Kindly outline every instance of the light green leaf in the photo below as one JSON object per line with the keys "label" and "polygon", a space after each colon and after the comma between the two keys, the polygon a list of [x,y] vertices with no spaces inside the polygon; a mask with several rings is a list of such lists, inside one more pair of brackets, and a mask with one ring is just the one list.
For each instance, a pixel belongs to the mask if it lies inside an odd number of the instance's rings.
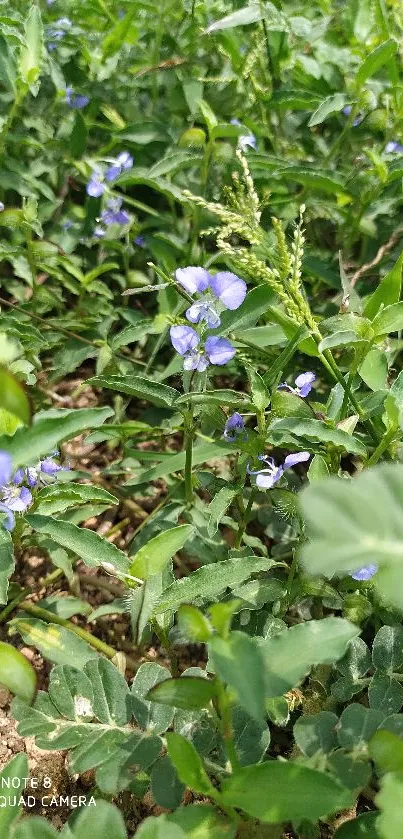
{"label": "light green leaf", "polygon": [[181,525],[162,532],[146,543],[136,554],[130,565],[129,573],[134,576],[144,580],[148,579],[149,577],[162,571],[169,561],[177,552],[183,548],[186,542],[190,539],[194,532],[194,528],[190,525]]}
{"label": "light green leaf", "polygon": [[[0,773],[0,783],[2,789],[7,789],[7,784],[11,785],[14,779],[14,783],[18,783],[15,793],[18,797],[23,796],[25,787],[24,778],[29,777],[28,759],[26,753],[21,753],[14,756],[6,765]],[[0,807],[0,835],[6,837],[10,836],[13,824],[19,816],[21,812],[21,806],[11,806]]]}
{"label": "light green leaf", "polygon": [[90,378],[87,383],[96,387],[100,387],[116,391],[151,402],[153,404],[164,407],[171,407],[180,395],[178,391],[173,388],[145,377],[141,377],[130,375],[120,376],[113,375],[109,376],[99,376]]}
{"label": "light green leaf", "polygon": [[25,23],[25,45],[21,50],[19,65],[19,71],[21,78],[30,88],[32,93],[36,94],[37,91],[35,85],[40,75],[43,58],[43,39],[44,35],[40,11],[38,5],[34,4],[30,7]]}
{"label": "light green leaf", "polygon": [[403,301],[385,307],[384,309],[381,309],[372,322],[372,326],[376,336],[380,335],[389,334],[403,329]]}
{"label": "light green leaf", "polygon": [[81,484],[70,482],[56,483],[41,488],[35,499],[35,513],[50,515],[61,512],[72,506],[89,503],[115,505],[119,503],[117,499],[113,495],[103,488],[88,484]]}
{"label": "light green leaf", "polygon": [[385,64],[394,56],[397,50],[397,42],[393,39],[389,39],[378,46],[367,56],[358,69],[355,79],[355,87],[358,93],[361,93],[363,86],[369,77],[371,77]]}
{"label": "light green leaf", "polygon": [[26,657],[17,649],[13,646],[4,642],[0,642],[0,684],[4,685],[14,694],[27,702],[31,702],[34,696],[36,689],[36,672]]}
{"label": "light green leaf", "polygon": [[377,315],[381,308],[397,303],[400,299],[402,279],[403,255],[403,250],[394,266],[382,280],[371,296],[367,299],[363,313],[366,318],[373,319]]}
{"label": "light green leaf", "polygon": [[0,407],[17,417],[26,425],[29,425],[31,418],[31,407],[29,399],[25,391],[23,386],[19,380],[15,378],[10,371],[4,368],[0,367]]}
{"label": "light green leaf", "polygon": [[[167,475],[183,470],[185,467],[186,453],[183,451],[177,454],[168,455],[156,466],[146,470],[141,473],[136,481],[130,480],[124,485],[127,487],[136,486],[140,483],[149,483]],[[234,444],[227,444],[219,442],[213,443],[203,443],[194,447],[193,452],[192,465],[196,466],[211,460],[224,457],[226,455],[234,452],[235,448]]]}
{"label": "light green leaf", "polygon": [[166,737],[168,752],[169,756],[177,771],[179,777],[182,782],[197,792],[207,795],[214,793],[214,788],[209,779],[205,770],[201,759],[192,743],[177,733],[169,732]]}
{"label": "light green leaf", "polygon": [[95,532],[85,528],[81,528],[74,524],[34,513],[25,517],[26,521],[36,532],[43,533],[51,537],[53,541],[76,554],[90,567],[97,567],[104,563],[110,564],[119,571],[127,573],[129,565],[129,558],[112,543],[108,541]]}
{"label": "light green leaf", "polygon": [[337,93],[327,97],[321,103],[312,115],[307,125],[310,127],[320,124],[325,121],[330,114],[341,111],[348,101],[346,95],[341,93]]}
{"label": "light green leaf", "polygon": [[372,390],[376,392],[385,388],[388,374],[388,366],[386,353],[377,347],[373,347],[366,356],[358,371],[365,384]]}
{"label": "light green leaf", "polygon": [[275,564],[272,560],[266,558],[244,557],[240,559],[231,559],[218,562],[213,565],[203,566],[188,576],[178,579],[164,591],[155,607],[155,615],[168,611],[174,611],[183,603],[192,602],[200,598],[216,600],[219,594],[229,587],[234,588],[253,574],[263,570],[267,570]]}
{"label": "light green leaf", "polygon": [[113,413],[112,408],[103,408],[63,409],[60,410],[54,409],[38,413],[35,417],[32,426],[28,428],[19,428],[12,438],[5,436],[0,437],[0,449],[8,451],[13,458],[13,469],[34,464],[41,458],[49,454],[63,441],[71,438],[90,428],[96,428],[103,424]]}
{"label": "light green leaf", "polygon": [[90,835],[110,837],[110,839],[126,839],[127,835],[125,826],[122,814],[119,809],[112,804],[97,797],[96,806],[92,807],[83,807],[74,821],[73,834],[74,839],[88,839]]}
{"label": "light green leaf", "polygon": [[209,536],[213,536],[217,532],[219,523],[226,512],[239,492],[239,487],[225,486],[214,496],[207,509],[209,515],[208,528],[208,532]]}
{"label": "light green leaf", "polygon": [[9,579],[13,572],[15,567],[15,563],[12,538],[10,532],[0,525],[0,604],[7,604],[8,595]]}
{"label": "light green leaf", "polygon": [[239,703],[252,718],[258,721],[265,720],[265,685],[263,656],[255,638],[241,632],[232,631],[227,639],[221,638],[217,635],[212,638],[209,647],[211,657],[215,671],[223,681],[235,690]]}
{"label": "light green leaf", "polygon": [[12,630],[20,633],[26,644],[37,648],[45,658],[57,664],[71,664],[72,659],[76,668],[82,670],[87,661],[99,657],[94,649],[84,640],[68,629],[56,624],[48,624],[35,618],[28,617],[20,618],[16,617],[9,624]]}
{"label": "light green leaf", "polygon": [[[293,417],[282,419],[274,420],[269,427],[267,440],[275,445],[282,446],[292,445],[300,448],[304,447],[312,450],[312,443],[331,444],[346,451],[366,457],[366,448],[357,438],[340,429],[334,428],[317,419],[308,419]],[[313,450],[317,450],[317,445]]]}
{"label": "light green leaf", "polygon": [[39,816],[29,816],[31,817],[22,819],[17,825],[12,835],[12,839],[59,839],[60,835],[46,819]]}
{"label": "light green leaf", "polygon": [[278,823],[306,819],[313,824],[318,819],[350,806],[354,799],[353,794],[340,785],[335,779],[321,772],[290,762],[269,761],[259,765],[242,768],[229,778],[224,780],[222,786],[222,795],[224,803],[240,809],[263,822]]}
{"label": "light green leaf", "polygon": [[147,694],[147,699],[159,703],[187,710],[198,710],[209,705],[210,701],[216,696],[217,689],[215,680],[206,679],[206,678],[189,676],[185,678],[174,678],[165,680],[154,686]]}
{"label": "light green leaf", "polygon": [[174,711],[171,707],[157,704],[147,699],[149,691],[155,686],[171,678],[168,669],[156,663],[146,662],[141,664],[136,674],[131,687],[132,698],[132,710],[137,721],[142,728],[157,734],[163,733],[171,725],[174,715]]}

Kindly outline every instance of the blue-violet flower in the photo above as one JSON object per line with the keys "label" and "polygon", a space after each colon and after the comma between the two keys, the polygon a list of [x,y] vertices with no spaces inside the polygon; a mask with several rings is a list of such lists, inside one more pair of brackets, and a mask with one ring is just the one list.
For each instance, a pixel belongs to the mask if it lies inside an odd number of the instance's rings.
{"label": "blue-violet flower", "polygon": [[359,581],[365,581],[370,579],[376,574],[378,570],[378,566],[375,564],[371,564],[364,566],[350,575],[353,579]]}
{"label": "blue-violet flower", "polygon": [[282,476],[284,472],[298,463],[307,461],[310,456],[310,452],[304,451],[289,455],[285,458],[284,463],[277,466],[273,458],[262,455],[258,456],[259,460],[266,464],[265,468],[258,470],[251,470],[248,465],[248,473],[252,475],[256,475],[256,486],[263,489],[267,489],[272,488]]}
{"label": "blue-violet flower", "polygon": [[133,158],[129,152],[125,151],[120,153],[117,157],[112,163],[110,167],[106,171],[105,176],[108,181],[114,181],[123,172],[131,169],[133,165]]}
{"label": "blue-violet flower", "polygon": [[223,435],[222,435],[225,440],[229,442],[234,442],[238,436],[245,433],[245,427],[244,422],[242,416],[238,412],[234,412],[227,420],[225,424]]}
{"label": "blue-violet flower", "polygon": [[186,312],[186,318],[192,323],[205,322],[209,328],[217,328],[221,322],[220,317],[216,309],[217,302],[221,303],[226,309],[236,310],[242,303],[246,295],[247,287],[244,281],[231,272],[219,272],[213,276],[204,268],[197,266],[189,266],[185,268],[177,269],[175,276],[178,283],[190,294],[199,294],[203,296],[189,307]]}
{"label": "blue-violet flower", "polygon": [[305,398],[310,392],[312,388],[312,385],[316,378],[315,373],[308,371],[297,376],[295,380],[295,387],[292,387],[286,383],[281,384],[278,389],[285,389],[294,394],[300,397]]}
{"label": "blue-violet flower", "polygon": [[184,357],[184,361],[183,366],[185,370],[195,370],[202,372],[206,370],[209,364],[224,365],[235,356],[235,349],[230,342],[223,338],[213,336],[209,336],[205,342],[204,350],[199,348],[200,340],[199,336],[193,328],[185,325],[171,326],[170,335],[172,344],[178,353]]}
{"label": "blue-violet flower", "polygon": [[393,153],[402,154],[403,152],[403,145],[400,144],[396,141],[391,141],[386,144],[385,149],[385,153],[389,154]]}
{"label": "blue-violet flower", "polygon": [[72,87],[67,87],[65,94],[65,100],[68,106],[72,109],[82,109],[87,106],[90,100],[88,96],[80,94],[75,94]]}

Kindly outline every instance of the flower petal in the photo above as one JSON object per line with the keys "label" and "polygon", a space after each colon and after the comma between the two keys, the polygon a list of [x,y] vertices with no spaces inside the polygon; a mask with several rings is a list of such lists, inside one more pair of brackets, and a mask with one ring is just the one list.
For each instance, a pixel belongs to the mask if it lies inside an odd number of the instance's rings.
{"label": "flower petal", "polygon": [[298,463],[307,461],[311,457],[310,452],[304,451],[302,452],[297,452],[289,455],[284,459],[283,469],[286,470],[292,467]]}
{"label": "flower petal", "polygon": [[207,338],[205,345],[205,349],[210,362],[216,365],[224,365],[234,357],[236,350],[227,339],[213,336]]}
{"label": "flower petal", "polygon": [[185,325],[180,325],[176,326],[171,326],[170,333],[171,341],[173,346],[178,353],[182,355],[195,349],[199,343],[199,337],[193,328]]}
{"label": "flower petal", "polygon": [[2,450],[0,453],[0,487],[6,484],[10,481],[12,472],[12,460],[10,455],[6,451]]}
{"label": "flower petal", "polygon": [[370,580],[378,571],[378,566],[375,564],[368,564],[370,565],[364,566],[356,571],[350,575],[354,579],[360,581]]}
{"label": "flower petal", "polygon": [[246,283],[236,275],[231,272],[219,272],[211,278],[211,288],[214,294],[227,309],[236,310],[241,305],[245,298],[247,290]]}
{"label": "flower petal", "polygon": [[188,293],[193,294],[197,292],[201,293],[208,288],[211,280],[211,276],[204,268],[196,266],[188,266],[188,267],[177,269],[175,275],[177,281]]}
{"label": "flower petal", "polygon": [[3,521],[3,525],[5,529],[10,531],[14,529],[15,523],[15,519],[13,514],[6,504],[0,503],[0,511],[6,515],[5,521]]}
{"label": "flower petal", "polygon": [[279,466],[275,472],[271,474],[263,470],[257,474],[256,481],[256,486],[260,488],[265,489],[272,488],[275,483],[280,479],[282,475],[284,470],[282,466]]}

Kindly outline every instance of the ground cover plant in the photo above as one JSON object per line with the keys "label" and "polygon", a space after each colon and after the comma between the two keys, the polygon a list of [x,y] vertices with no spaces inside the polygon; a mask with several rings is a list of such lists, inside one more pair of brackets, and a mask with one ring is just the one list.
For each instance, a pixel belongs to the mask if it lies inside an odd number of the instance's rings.
{"label": "ground cover plant", "polygon": [[0,839],[108,837],[115,839],[262,837],[269,839],[394,839],[403,833],[403,525],[402,216],[403,138],[402,8],[395,0],[257,2],[96,0],[48,0],[42,3],[0,2],[0,685]]}

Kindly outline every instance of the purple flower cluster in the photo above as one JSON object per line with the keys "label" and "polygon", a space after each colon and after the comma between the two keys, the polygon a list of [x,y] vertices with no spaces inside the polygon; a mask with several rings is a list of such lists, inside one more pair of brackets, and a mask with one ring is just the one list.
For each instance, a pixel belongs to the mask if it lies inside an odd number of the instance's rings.
{"label": "purple flower cluster", "polygon": [[99,220],[100,222],[96,227],[93,234],[98,238],[103,238],[107,232],[107,228],[114,224],[123,225],[130,223],[130,216],[126,211],[121,209],[123,201],[122,197],[115,197],[108,200]]}
{"label": "purple flower cluster", "polygon": [[[231,272],[219,272],[213,276],[204,268],[197,266],[189,266],[177,270],[175,275],[178,283],[191,295],[199,295],[186,311],[186,317],[189,322],[199,325],[203,331],[205,327],[209,329],[217,329],[221,323],[218,307],[235,311],[242,303],[246,295],[247,287],[244,281]],[[202,337],[194,328],[185,325],[171,326],[170,334],[172,343],[177,352],[184,357],[184,370],[190,370],[205,371],[210,364],[224,365],[235,356],[235,348],[227,339],[217,336],[208,336],[203,344]]]}
{"label": "purple flower cluster", "polygon": [[295,380],[295,387],[292,387],[286,383],[283,383],[279,385],[278,389],[285,389],[297,396],[304,398],[309,394],[312,389],[312,385],[316,378],[315,373],[308,371],[297,376]]}
{"label": "purple flower cluster", "polygon": [[47,49],[51,51],[55,50],[57,46],[57,42],[63,39],[67,31],[71,28],[72,24],[71,20],[68,18],[59,18],[52,26],[48,28],[47,33],[50,39],[47,45]]}
{"label": "purple flower cluster", "polygon": [[87,106],[90,100],[88,96],[74,93],[74,89],[70,86],[66,88],[65,95],[65,100],[68,106],[72,109],[80,110]]}
{"label": "purple flower cluster", "polygon": [[105,179],[110,183],[116,180],[123,172],[131,169],[133,165],[133,159],[129,152],[125,151],[120,153],[116,158],[110,161],[110,164],[105,173],[100,166],[95,167],[92,172],[91,176],[86,188],[87,193],[89,196],[97,198],[103,195],[106,188]]}
{"label": "purple flower cluster", "polygon": [[396,141],[390,141],[386,144],[385,149],[385,153],[390,154],[402,154],[403,152],[403,145],[400,144]]}
{"label": "purple flower cluster", "polygon": [[277,465],[272,457],[268,457],[264,455],[258,456],[258,459],[266,465],[262,470],[251,470],[248,465],[248,473],[251,475],[256,475],[256,486],[262,489],[270,489],[278,482],[286,470],[291,468],[298,463],[307,461],[310,457],[310,453],[306,451],[302,451],[287,456],[282,464]]}
{"label": "purple flower cluster", "polygon": [[0,512],[5,514],[4,527],[8,530],[12,530],[15,525],[15,513],[23,513],[29,508],[33,499],[31,489],[41,484],[45,484],[54,478],[58,472],[64,469],[54,458],[58,452],[42,460],[34,467],[20,468],[13,474],[11,456],[5,451],[0,451]]}

